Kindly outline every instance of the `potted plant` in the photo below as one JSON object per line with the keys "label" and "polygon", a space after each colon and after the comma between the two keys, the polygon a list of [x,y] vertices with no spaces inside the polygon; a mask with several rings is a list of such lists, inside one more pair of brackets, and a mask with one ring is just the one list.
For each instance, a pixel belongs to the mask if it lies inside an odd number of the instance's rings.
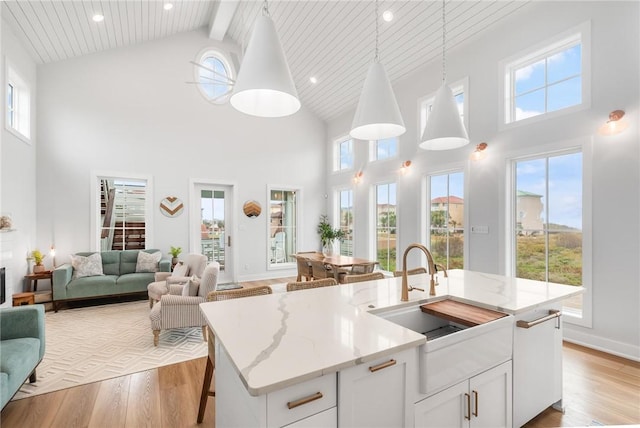
{"label": "potted plant", "polygon": [[33,267],[33,273],[40,273],[45,271],[46,270],[44,265],[43,264],[43,260],[45,256],[46,255],[43,255],[41,251],[37,249],[36,249],[31,252],[31,255],[35,263]]}
{"label": "potted plant", "polygon": [[178,257],[181,252],[182,252],[182,248],[181,247],[177,247],[171,246],[169,251],[172,256],[172,265],[176,265],[178,262]]}
{"label": "potted plant", "polygon": [[323,254],[327,255],[331,255],[333,252],[333,245],[336,240],[342,242],[344,238],[344,232],[339,229],[334,229],[328,221],[327,215],[321,215],[319,223],[317,227],[317,231],[320,236],[322,247]]}

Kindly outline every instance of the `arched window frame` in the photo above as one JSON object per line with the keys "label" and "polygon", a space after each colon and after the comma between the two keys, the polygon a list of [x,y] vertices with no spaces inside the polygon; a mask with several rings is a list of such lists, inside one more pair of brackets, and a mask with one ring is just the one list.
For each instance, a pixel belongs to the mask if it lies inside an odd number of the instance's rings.
{"label": "arched window frame", "polygon": [[[229,58],[228,54],[216,48],[208,47],[200,52],[196,58],[196,63],[201,66],[194,66],[194,81],[199,83],[196,84],[201,95],[209,102],[213,104],[225,104],[231,96],[233,88],[233,83],[236,76],[236,71],[232,63]],[[203,87],[203,86],[200,82],[200,74],[204,63],[204,61],[209,58],[214,58],[221,62],[226,71],[229,82],[228,91],[224,94],[220,96],[212,98]]]}

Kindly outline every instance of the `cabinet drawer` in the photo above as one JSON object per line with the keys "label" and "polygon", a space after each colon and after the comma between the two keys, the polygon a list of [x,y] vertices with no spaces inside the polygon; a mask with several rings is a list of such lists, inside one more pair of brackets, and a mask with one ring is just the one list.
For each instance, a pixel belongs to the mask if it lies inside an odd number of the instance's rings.
{"label": "cabinet drawer", "polygon": [[337,427],[337,411],[336,407],[334,407],[314,415],[288,425],[283,428],[316,428],[320,427],[325,428],[333,428]]}
{"label": "cabinet drawer", "polygon": [[267,395],[267,413],[268,425],[274,427],[280,427],[323,411],[336,406],[337,400],[337,387],[336,374],[330,374],[291,386],[284,389],[272,392]]}

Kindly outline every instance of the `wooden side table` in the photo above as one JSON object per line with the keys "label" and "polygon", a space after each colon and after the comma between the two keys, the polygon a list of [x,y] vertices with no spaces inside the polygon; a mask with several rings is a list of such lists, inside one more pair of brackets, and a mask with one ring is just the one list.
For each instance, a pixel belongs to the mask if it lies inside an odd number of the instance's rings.
{"label": "wooden side table", "polygon": [[13,294],[12,298],[13,300],[13,306],[30,305],[36,304],[35,303],[35,293],[33,292],[23,292],[25,293],[21,293]]}
{"label": "wooden side table", "polygon": [[[45,272],[33,273],[24,276],[25,280],[29,281],[28,288],[30,291],[37,292],[37,284],[38,280],[45,279],[52,280],[53,271],[43,271]],[[34,283],[32,288],[31,283]]]}

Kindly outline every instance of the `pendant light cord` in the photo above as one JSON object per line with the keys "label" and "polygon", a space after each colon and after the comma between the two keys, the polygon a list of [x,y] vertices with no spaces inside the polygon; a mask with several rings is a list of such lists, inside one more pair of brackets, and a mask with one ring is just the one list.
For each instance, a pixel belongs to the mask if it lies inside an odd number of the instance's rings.
{"label": "pendant light cord", "polygon": [[446,25],[445,16],[445,0],[443,0],[442,5],[442,29],[443,27],[442,34],[442,67],[443,85],[446,81],[446,66],[445,54],[446,32],[446,28],[445,23]]}
{"label": "pendant light cord", "polygon": [[379,59],[379,47],[378,49],[379,32],[378,17],[379,9],[378,0],[376,0],[375,3],[375,58],[374,58],[377,63]]}
{"label": "pendant light cord", "polygon": [[268,8],[268,4],[267,0],[264,0],[263,5],[262,11],[262,15],[265,16],[270,17],[269,9]]}

